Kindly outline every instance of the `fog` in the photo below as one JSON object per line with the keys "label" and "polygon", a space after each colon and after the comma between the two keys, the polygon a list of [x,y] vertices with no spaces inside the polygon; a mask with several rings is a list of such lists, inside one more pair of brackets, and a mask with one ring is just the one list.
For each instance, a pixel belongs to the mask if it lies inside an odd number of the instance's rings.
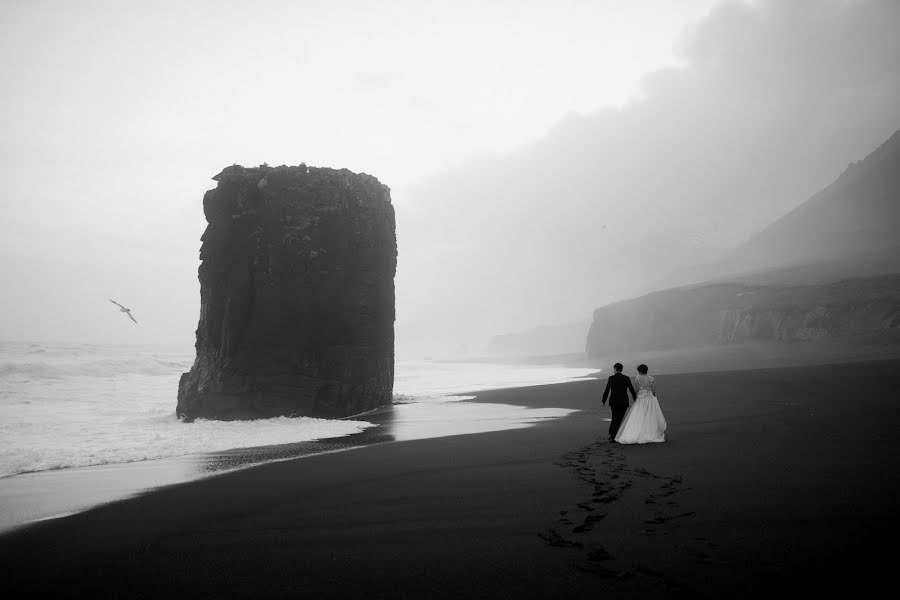
{"label": "fog", "polygon": [[566,116],[544,138],[515,153],[447,173],[415,189],[413,206],[401,214],[403,277],[416,281],[418,294],[401,297],[398,326],[401,336],[436,342],[428,351],[452,352],[459,342],[479,349],[491,335],[589,318],[593,308],[678,282],[679,271],[689,265],[710,262],[833,181],[850,162],[862,158],[900,127],[900,4],[891,2],[757,2],[723,4],[684,35],[678,46],[679,67],[660,70],[645,77],[640,97],[620,108]]}
{"label": "fog", "polygon": [[[0,163],[4,184],[0,199],[0,339],[191,344],[199,310],[198,252],[204,222],[200,203],[213,175],[229,164],[311,164],[369,172],[391,187],[398,221],[397,344],[400,355],[448,354],[464,343],[476,354],[493,335],[588,319],[594,307],[671,282],[680,268],[713,259],[821,188],[900,127],[899,3],[886,1],[723,2],[572,2],[427,3],[240,2],[5,2],[0,9]],[[137,327],[106,300],[113,298],[133,308]]]}

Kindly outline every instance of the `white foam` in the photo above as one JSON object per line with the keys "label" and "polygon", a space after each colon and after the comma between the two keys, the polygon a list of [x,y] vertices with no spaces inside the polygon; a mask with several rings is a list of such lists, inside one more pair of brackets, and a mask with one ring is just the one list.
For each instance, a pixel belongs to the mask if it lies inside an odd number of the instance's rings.
{"label": "white foam", "polygon": [[373,425],[364,421],[303,418],[280,418],[232,422],[201,420],[188,424],[179,421],[173,413],[179,375],[190,367],[192,356],[190,352],[166,354],[125,347],[86,348],[73,346],[70,351],[54,347],[40,353],[39,361],[29,362],[19,353],[9,356],[15,350],[5,346],[0,354],[0,363],[4,367],[0,376],[0,476],[36,471],[104,464],[130,462],[239,448],[284,444],[353,434]]}

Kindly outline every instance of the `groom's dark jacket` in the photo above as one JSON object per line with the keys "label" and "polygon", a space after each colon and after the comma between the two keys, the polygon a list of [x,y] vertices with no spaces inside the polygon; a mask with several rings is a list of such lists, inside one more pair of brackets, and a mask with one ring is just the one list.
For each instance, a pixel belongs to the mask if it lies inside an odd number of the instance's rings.
{"label": "groom's dark jacket", "polygon": [[604,404],[609,396],[610,407],[628,407],[628,392],[631,392],[632,398],[636,398],[636,393],[629,377],[626,376],[621,373],[616,373],[609,377],[602,399]]}

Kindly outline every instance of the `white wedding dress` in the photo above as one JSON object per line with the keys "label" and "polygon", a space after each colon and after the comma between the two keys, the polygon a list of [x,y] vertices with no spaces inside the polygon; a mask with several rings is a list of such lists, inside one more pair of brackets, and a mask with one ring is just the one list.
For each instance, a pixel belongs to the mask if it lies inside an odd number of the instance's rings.
{"label": "white wedding dress", "polygon": [[634,444],[660,442],[665,442],[665,432],[667,425],[655,394],[655,381],[653,377],[648,375],[639,375],[634,378],[637,394],[636,400],[628,410],[619,429],[615,438],[616,442],[623,444]]}

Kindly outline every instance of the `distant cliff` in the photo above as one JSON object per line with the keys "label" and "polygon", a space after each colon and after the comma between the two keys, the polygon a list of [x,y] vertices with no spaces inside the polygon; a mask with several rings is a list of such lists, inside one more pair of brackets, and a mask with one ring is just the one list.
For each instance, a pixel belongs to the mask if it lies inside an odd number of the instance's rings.
{"label": "distant cliff", "polygon": [[213,178],[219,185],[205,194],[202,207],[209,224],[201,239],[199,278],[201,299],[195,363],[179,382],[177,412],[183,418],[235,419],[306,415],[337,418],[391,403],[394,360],[394,279],[397,253],[394,212],[388,188],[369,175],[302,165],[295,167],[229,167]]}
{"label": "distant cliff", "polygon": [[852,264],[852,270],[836,273],[840,277],[856,276],[863,269],[867,275],[876,273],[868,270],[873,262],[883,257],[885,272],[900,271],[900,164],[900,131],[897,131],[880,146],[860,161],[852,163],[833,183],[750,239],[731,255],[727,262],[735,270],[754,270],[812,264],[833,263]]}
{"label": "distant cliff", "polygon": [[746,241],[717,263],[697,266],[671,275],[665,282],[665,288],[686,283],[740,278],[744,282],[772,284],[823,283],[851,277],[866,277],[900,272],[900,131],[897,131],[881,145],[861,160],[850,164],[835,181]]}
{"label": "distant cliff", "polygon": [[881,330],[900,328],[900,274],[879,277],[845,280],[826,285],[784,286],[756,286],[739,283],[717,283],[660,291],[638,298],[608,305],[595,310],[586,345],[587,354],[593,358],[624,350],[648,350],[711,345],[753,340],[790,341],[802,340],[813,341]]}

